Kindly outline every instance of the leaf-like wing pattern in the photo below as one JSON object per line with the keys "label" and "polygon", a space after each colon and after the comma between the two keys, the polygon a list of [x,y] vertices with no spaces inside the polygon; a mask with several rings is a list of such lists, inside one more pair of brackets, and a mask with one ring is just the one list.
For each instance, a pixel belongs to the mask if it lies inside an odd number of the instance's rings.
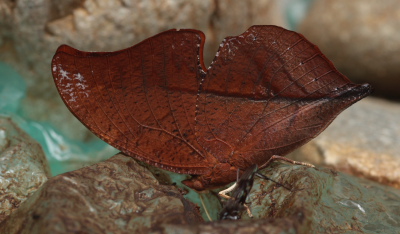
{"label": "leaf-like wing pattern", "polygon": [[221,45],[216,57],[208,70],[204,68],[202,57],[204,33],[194,30],[171,30],[161,33],[127,49],[114,52],[84,52],[65,45],[59,47],[53,59],[52,66],[54,79],[62,98],[73,114],[95,134],[124,153],[162,168],[177,172],[200,175],[204,177],[197,187],[225,184],[235,179],[236,168],[244,169],[254,164],[262,165],[273,155],[284,155],[307,142],[326,128],[341,111],[370,93],[372,88],[367,84],[357,85],[338,72],[320,50],[301,35],[276,26],[253,26],[241,35],[226,38]]}
{"label": "leaf-like wing pattern", "polygon": [[209,155],[198,144],[194,134],[195,124],[195,111],[197,95],[203,65],[199,58],[201,54],[205,36],[201,32],[194,30],[171,30],[155,36],[127,49],[114,52],[84,52],[65,45],[59,47],[53,59],[52,66],[54,79],[62,98],[73,114],[93,132],[103,140],[125,153],[132,156],[163,168],[183,173],[202,174],[209,170],[211,164],[215,164],[215,159]]}
{"label": "leaf-like wing pattern", "polygon": [[338,72],[333,65],[321,52],[318,48],[299,34],[276,26],[253,26],[239,36],[226,38],[221,45],[218,53],[208,71],[199,96],[196,131],[199,141],[210,153],[219,157],[219,161],[224,161],[241,168],[246,168],[256,163],[261,166],[273,155],[284,155],[304,144],[324,130],[340,112],[369,93],[371,89],[369,85],[358,85],[351,83],[349,79]]}

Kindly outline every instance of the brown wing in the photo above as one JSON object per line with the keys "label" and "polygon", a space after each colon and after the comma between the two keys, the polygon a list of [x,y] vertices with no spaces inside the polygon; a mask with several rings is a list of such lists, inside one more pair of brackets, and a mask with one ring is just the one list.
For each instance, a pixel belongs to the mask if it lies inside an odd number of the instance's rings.
{"label": "brown wing", "polygon": [[201,32],[193,30],[171,30],[152,37],[131,48],[111,53],[91,53],[79,51],[67,46],[61,46],[53,59],[53,75],[60,94],[69,108],[88,128],[105,141],[129,155],[166,169],[182,173],[205,174],[218,162],[228,162],[239,168],[246,168],[255,163],[261,164],[274,154],[284,155],[319,134],[341,111],[368,94],[371,90],[368,85],[356,85],[340,74],[318,49],[299,34],[274,26],[254,26],[240,36],[227,38],[223,43],[212,65],[205,75],[202,60],[204,36]]}
{"label": "brown wing", "polygon": [[114,52],[84,52],[65,45],[59,47],[52,61],[52,68],[54,80],[64,102],[75,116],[94,133],[102,139],[116,148],[129,155],[162,168],[182,173],[203,174],[207,172],[210,166],[215,164],[215,159],[208,154],[197,142],[194,132],[196,99],[203,65],[199,58],[202,54],[204,39],[203,33],[195,30],[170,30],[150,38],[130,48]]}
{"label": "brown wing", "polygon": [[220,161],[228,162],[240,168],[246,168],[255,163],[260,165],[267,161],[272,155],[284,155],[304,144],[324,130],[339,113],[352,104],[369,94],[371,90],[370,85],[358,85],[351,83],[349,79],[338,72],[333,65],[321,52],[317,47],[308,41],[300,34],[274,26],[253,26],[239,36],[226,38],[221,45],[218,53],[208,71],[200,93],[196,119],[197,120],[196,131],[198,142],[212,154],[218,156]]}

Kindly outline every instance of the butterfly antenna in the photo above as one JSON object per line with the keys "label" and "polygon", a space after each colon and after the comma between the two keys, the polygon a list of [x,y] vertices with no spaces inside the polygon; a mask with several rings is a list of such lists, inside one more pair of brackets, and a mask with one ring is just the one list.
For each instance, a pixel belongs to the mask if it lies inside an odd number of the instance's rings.
{"label": "butterfly antenna", "polygon": [[280,183],[272,179],[271,179],[264,175],[257,172],[254,174],[260,178],[267,180],[269,180],[277,184],[290,191],[291,191],[291,189]]}
{"label": "butterfly antenna", "polygon": [[199,193],[199,195],[200,201],[202,205],[206,215],[208,217],[209,221],[212,221],[211,217],[206,206],[205,205],[203,198],[201,193]]}

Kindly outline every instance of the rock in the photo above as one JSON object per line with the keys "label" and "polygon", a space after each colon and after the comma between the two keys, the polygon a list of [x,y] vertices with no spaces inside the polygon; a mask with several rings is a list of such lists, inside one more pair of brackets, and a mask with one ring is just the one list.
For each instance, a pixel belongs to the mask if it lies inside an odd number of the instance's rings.
{"label": "rock", "polygon": [[147,233],[152,230],[157,230],[164,224],[191,224],[203,221],[194,205],[184,199],[178,189],[173,186],[160,185],[150,172],[141,166],[132,158],[122,154],[118,154],[108,160],[85,168],[59,175],[48,180],[37,193],[24,203],[19,209],[6,219],[0,227],[0,233],[69,233],[73,232],[92,233]]}
{"label": "rock", "polygon": [[[302,217],[302,230],[308,230],[303,233],[397,233],[400,229],[400,202],[400,190],[363,179],[358,178],[325,168],[311,168],[303,166],[289,165],[277,162],[260,172],[263,174],[292,188],[291,192],[271,182],[260,179],[255,179],[255,184],[248,198],[254,219],[268,218],[283,219],[290,217]],[[243,219],[250,219],[244,211]]]}
{"label": "rock", "polygon": [[106,161],[82,169],[56,176],[48,180],[39,191],[30,198],[15,212],[0,225],[0,233],[69,233],[73,232],[92,233],[219,233],[247,233],[255,231],[262,233],[289,233],[290,229],[301,230],[302,217],[298,218],[259,220],[252,221],[246,220],[239,222],[214,222],[204,223],[196,207],[190,202],[183,198],[181,191],[174,186],[160,185],[147,168],[140,166],[133,158],[119,154]]}
{"label": "rock", "polygon": [[400,176],[399,172],[400,164],[400,127],[398,119],[400,115],[400,104],[375,98],[366,98],[357,103],[340,114],[327,129],[308,144],[288,156],[296,160],[305,161],[319,165],[329,166],[338,170],[369,179],[398,188],[400,188]]}
{"label": "rock", "polygon": [[44,183],[45,183],[50,176],[50,170],[45,156],[40,145],[26,134],[18,127],[13,122],[10,118],[4,117],[0,117],[0,203],[0,222],[12,213]]}
{"label": "rock", "polygon": [[[271,182],[257,179],[248,199],[254,218],[250,219],[244,212],[242,220],[203,222],[196,207],[182,196],[182,191],[171,185],[160,185],[150,171],[140,165],[132,158],[119,153],[107,161],[51,178],[31,197],[24,203],[0,225],[0,233],[69,233],[73,232],[90,233],[230,233],[316,233],[357,231],[359,233],[394,233],[400,226],[396,220],[400,220],[399,207],[400,191],[393,188],[324,168],[312,168],[276,162],[260,172],[292,189],[287,190]],[[213,207],[219,211],[221,207]]]}
{"label": "rock", "polygon": [[49,64],[58,46],[62,44],[68,44],[82,50],[93,51],[111,51],[126,48],[158,33],[171,28],[195,28],[203,31],[208,36],[205,54],[207,65],[212,60],[220,43],[223,38],[244,32],[249,27],[254,24],[283,24],[283,17],[280,13],[278,1],[274,0],[253,1],[232,1],[228,0],[220,1],[165,1],[157,2],[141,0],[132,2],[123,0],[107,0],[103,1],[87,0],[83,1],[75,0],[56,2],[48,0],[19,1],[3,0],[0,4],[0,25],[2,29],[0,33],[0,59],[14,66],[26,79],[28,90],[28,95],[23,104],[24,111],[30,118],[41,121],[49,121],[63,131],[70,138],[74,137],[78,140],[87,140],[93,137],[69,112],[62,102],[54,85]]}
{"label": "rock", "polygon": [[245,234],[251,233],[264,234],[283,234],[304,233],[308,233],[308,226],[305,224],[304,219],[305,218],[300,215],[296,217],[292,217],[273,219],[260,219],[242,220],[222,221],[208,222],[204,224],[192,225],[166,225],[161,231],[156,233],[165,234],[173,234],[177,233],[194,234],[224,233]]}
{"label": "rock", "polygon": [[398,66],[400,59],[398,55],[400,50],[400,32],[398,29],[400,26],[400,2],[396,0],[377,1],[373,0],[322,0],[315,1],[308,14],[300,26],[299,31],[304,34],[307,38],[318,46],[326,56],[334,62],[338,69],[354,81],[371,83],[375,88],[375,94],[398,99],[400,95],[398,88],[400,85],[400,67]]}

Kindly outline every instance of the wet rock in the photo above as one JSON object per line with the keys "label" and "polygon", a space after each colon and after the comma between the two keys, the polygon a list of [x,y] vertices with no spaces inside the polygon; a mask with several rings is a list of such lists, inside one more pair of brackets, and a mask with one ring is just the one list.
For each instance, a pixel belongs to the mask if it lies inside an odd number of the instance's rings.
{"label": "wet rock", "polygon": [[315,1],[308,14],[300,26],[299,31],[305,35],[309,40],[318,45],[325,55],[334,62],[338,69],[354,81],[371,83],[375,88],[375,93],[387,97],[400,98],[400,94],[397,89],[400,85],[400,68],[398,65],[400,61],[399,53],[400,49],[400,32],[398,29],[400,26],[400,2],[396,0],[377,1],[373,0],[320,0]]}
{"label": "wet rock", "polygon": [[69,233],[73,232],[90,233],[146,233],[159,230],[163,224],[167,223],[172,225],[181,224],[190,224],[202,222],[197,209],[194,205],[183,198],[179,190],[172,186],[160,185],[150,172],[130,157],[118,154],[108,160],[85,168],[53,177],[38,191],[0,225],[0,233]]}
{"label": "wet rock", "polygon": [[[301,166],[286,165],[278,162],[261,171],[261,173],[292,188],[291,192],[271,182],[261,179],[257,179],[248,200],[255,219],[265,218],[284,219],[290,217],[297,217],[303,222],[302,230],[308,230],[300,233],[397,233],[400,229],[400,190],[363,179],[354,177],[346,174],[322,167],[318,168],[312,168]],[[244,211],[243,219],[250,219]]]}
{"label": "wet rock", "polygon": [[0,117],[0,203],[0,222],[12,213],[29,197],[50,177],[50,170],[47,161],[40,145],[26,134],[18,127],[13,122],[10,118],[4,117]]}
{"label": "wet rock", "polygon": [[367,98],[357,103],[340,114],[326,130],[308,144],[288,156],[298,160],[331,167],[357,176],[366,178],[395,187],[400,188],[400,175],[399,171],[400,165],[400,127],[399,123],[400,109],[400,104],[375,98]]}
{"label": "wet rock", "polygon": [[160,32],[172,28],[193,28],[201,30],[207,35],[207,42],[205,54],[206,65],[210,63],[221,41],[225,37],[241,33],[253,24],[283,24],[283,17],[280,13],[278,1],[274,0],[253,1],[211,1],[149,1],[143,0],[134,2],[118,0],[97,1],[93,0],[75,0],[56,2],[48,0],[19,1],[3,0],[0,4],[0,15],[5,16],[0,18],[0,59],[14,66],[26,79],[28,90],[28,96],[25,100],[23,106],[25,112],[30,118],[41,121],[49,121],[55,126],[59,127],[68,137],[80,140],[87,140],[93,137],[69,112],[60,99],[53,82],[49,65],[52,57],[58,46],[62,44],[68,44],[82,50],[93,51],[111,51],[126,48]]}

